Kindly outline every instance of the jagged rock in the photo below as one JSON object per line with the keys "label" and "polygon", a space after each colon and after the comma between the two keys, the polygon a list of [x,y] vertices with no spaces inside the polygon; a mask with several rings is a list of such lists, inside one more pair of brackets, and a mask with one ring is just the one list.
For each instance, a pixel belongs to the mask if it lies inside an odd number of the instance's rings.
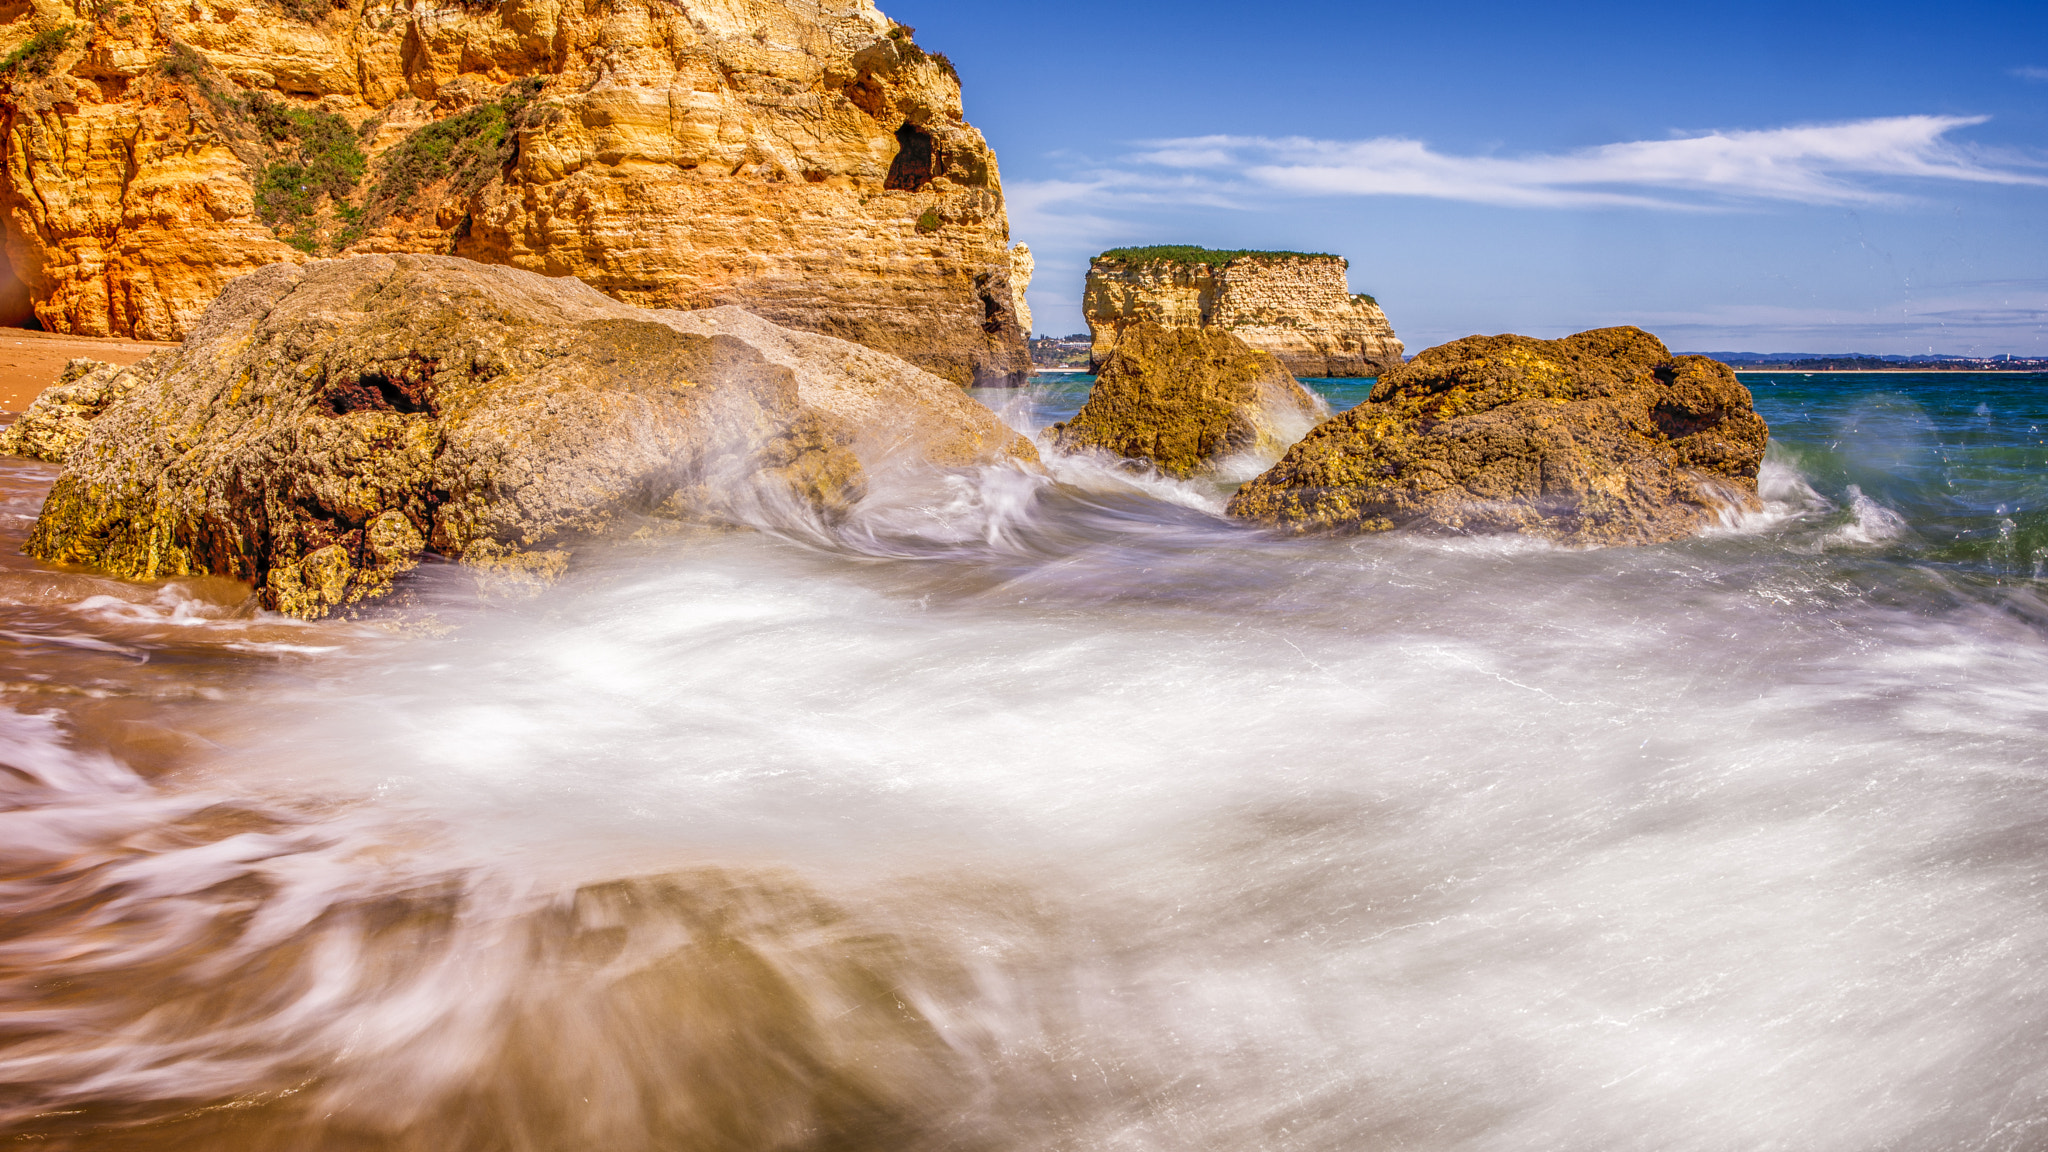
{"label": "jagged rock", "polygon": [[1032,337],[1034,320],[1028,301],[1027,292],[1035,272],[1035,259],[1027,244],[1017,243],[1010,249],[1011,271],[1010,284],[1017,326],[1028,341]]}
{"label": "jagged rock", "polygon": [[137,367],[138,382],[101,414],[53,487],[26,549],[33,556],[139,578],[208,573],[251,581],[274,609],[312,618],[379,598],[429,553],[464,562],[502,584],[541,584],[562,572],[577,541],[682,518],[740,520],[836,517],[861,496],[868,472],[861,453],[906,450],[890,430],[915,429],[916,447],[935,461],[970,464],[1032,457],[1030,446],[950,384],[875,352],[812,334],[786,332],[732,309],[698,317],[625,306],[576,281],[444,257],[406,255],[270,266],[231,284],[180,349]]}
{"label": "jagged rock", "polygon": [[1327,411],[1271,356],[1224,332],[1141,323],[1129,327],[1101,371],[1083,408],[1072,419],[1049,428],[1054,445],[1063,451],[1101,449],[1129,459],[1144,461],[1179,479],[1210,471],[1229,458],[1251,456],[1272,460]]}
{"label": "jagged rock", "polygon": [[1140,323],[1223,330],[1274,356],[1296,377],[1374,377],[1401,364],[1403,347],[1374,298],[1348,292],[1346,259],[1333,255],[1280,252],[1212,251],[1190,245],[1106,251],[1091,262],[1082,305],[1090,331],[1094,364],[1105,364],[1125,329]]}
{"label": "jagged rock", "polygon": [[[0,28],[0,219],[11,270],[25,286],[26,302],[46,330],[181,340],[228,280],[276,262],[341,252],[449,253],[556,275],[570,274],[627,303],[678,308],[742,305],[774,322],[853,340],[910,359],[958,384],[1020,383],[1029,363],[1015,313],[1006,211],[994,154],[963,116],[959,77],[867,1],[763,0],[745,5],[618,0],[598,8],[565,0],[508,0],[505,4],[251,6],[241,0],[193,0],[179,5],[24,0]],[[23,285],[0,273],[0,308],[23,307]]]}
{"label": "jagged rock", "polygon": [[41,392],[16,421],[0,432],[0,454],[21,456],[51,462],[61,462],[75,446],[84,440],[92,421],[134,384],[135,380],[151,371],[152,357],[129,368],[85,358],[71,359],[55,384]]}
{"label": "jagged rock", "polygon": [[1427,350],[1381,379],[1366,402],[1317,426],[1272,468],[1241,488],[1228,506],[1234,516],[1299,530],[1377,531],[1398,528],[1444,533],[1517,532],[1575,545],[1642,544],[1694,534],[1728,508],[1758,508],[1756,481],[1768,434],[1747,390],[1726,366],[1701,356],[1673,356],[1657,338],[1634,327],[1617,327],[1546,341],[1517,336],[1470,337]]}

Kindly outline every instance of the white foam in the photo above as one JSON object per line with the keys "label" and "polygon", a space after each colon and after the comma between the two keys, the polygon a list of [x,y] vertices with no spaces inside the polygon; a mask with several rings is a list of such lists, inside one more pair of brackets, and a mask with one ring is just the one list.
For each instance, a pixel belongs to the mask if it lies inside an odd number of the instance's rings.
{"label": "white foam", "polygon": [[1850,521],[1825,537],[1827,543],[1850,546],[1873,546],[1897,540],[1909,531],[1905,517],[1865,495],[1858,485],[1848,485]]}

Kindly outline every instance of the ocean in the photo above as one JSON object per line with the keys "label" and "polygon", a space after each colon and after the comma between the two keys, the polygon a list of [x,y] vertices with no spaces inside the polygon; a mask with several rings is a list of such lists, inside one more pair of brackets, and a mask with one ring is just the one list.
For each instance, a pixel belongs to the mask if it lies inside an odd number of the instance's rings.
{"label": "ocean", "polygon": [[[1575,552],[1518,539],[1284,538],[1222,519],[1223,488],[1150,479],[1092,460],[901,482],[832,531],[688,529],[617,544],[537,599],[483,601],[450,569],[423,571],[419,607],[390,626],[266,617],[225,580],[132,584],[37,565],[17,553],[55,468],[0,461],[0,1133],[38,1148],[323,1150],[956,1149],[2032,1149],[2048,1144],[2048,600],[2048,379],[1947,374],[1745,374],[1772,431],[1761,511],[1674,545]],[[1087,382],[1057,379],[988,400],[1029,430],[1073,412]],[[1359,381],[1323,382],[1338,409],[1363,397]]]}

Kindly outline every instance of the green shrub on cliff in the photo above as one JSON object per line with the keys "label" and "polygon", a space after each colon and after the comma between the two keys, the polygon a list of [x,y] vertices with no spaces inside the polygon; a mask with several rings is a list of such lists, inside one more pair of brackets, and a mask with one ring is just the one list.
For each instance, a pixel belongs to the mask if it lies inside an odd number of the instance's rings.
{"label": "green shrub on cliff", "polygon": [[0,59],[0,73],[26,73],[37,77],[46,76],[74,30],[72,26],[46,28],[36,33],[27,41]]}
{"label": "green shrub on cliff", "polygon": [[1220,267],[1240,258],[1336,258],[1334,254],[1273,250],[1212,250],[1192,245],[1158,245],[1154,246],[1113,248],[1100,254],[1094,259],[1138,263],[1163,263],[1204,264]]}
{"label": "green shrub on cliff", "polygon": [[163,75],[176,80],[194,79],[204,85],[205,59],[191,46],[174,41],[170,52],[160,61],[158,66]]}
{"label": "green shrub on cliff", "polygon": [[383,158],[380,180],[364,207],[371,218],[377,221],[394,214],[403,214],[418,191],[442,180],[451,180],[450,194],[464,197],[484,185],[517,155],[516,122],[545,82],[541,77],[531,77],[508,86],[495,101],[427,125],[411,133]]}
{"label": "green shrub on cliff", "polygon": [[416,130],[391,151],[374,198],[380,206],[395,209],[400,207],[422,188],[450,176],[473,176],[495,159],[508,131],[509,121],[504,106],[493,102]]}
{"label": "green shrub on cliff", "polygon": [[[339,206],[355,191],[369,163],[357,143],[354,128],[340,116],[323,111],[296,109],[258,92],[240,107],[268,149],[284,154],[264,167],[257,178],[256,201],[259,216],[293,246],[311,254],[319,244],[307,225],[324,195]],[[282,232],[287,225],[293,229],[289,236]]]}
{"label": "green shrub on cliff", "polygon": [[905,59],[913,61],[929,60],[958,82],[959,76],[955,66],[945,54],[925,51],[913,41],[915,29],[908,25],[892,24],[887,36],[897,43],[900,55]]}

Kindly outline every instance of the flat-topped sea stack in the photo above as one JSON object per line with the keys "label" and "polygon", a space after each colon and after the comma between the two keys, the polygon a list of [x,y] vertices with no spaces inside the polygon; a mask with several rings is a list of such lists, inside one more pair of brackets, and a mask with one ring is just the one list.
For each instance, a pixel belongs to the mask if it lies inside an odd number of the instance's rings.
{"label": "flat-topped sea stack", "polygon": [[865,1],[759,0],[743,5],[620,0],[596,6],[540,0],[408,5],[204,0],[168,5],[22,0],[0,27],[0,213],[8,271],[0,271],[0,324],[35,320],[48,331],[182,340],[227,282],[264,265],[330,255],[390,252],[449,254],[580,280],[630,305],[690,309],[735,304],[788,327],[846,338],[905,358],[958,384],[1016,384],[1028,370],[995,155],[964,117],[956,70]]}
{"label": "flat-topped sea stack", "polygon": [[1092,260],[1082,303],[1092,339],[1092,359],[1098,368],[1109,359],[1122,332],[1146,321],[1170,327],[1219,329],[1273,355],[1296,377],[1372,377],[1401,364],[1403,346],[1374,298],[1349,292],[1346,259],[1330,254],[1210,250],[1190,245],[1111,249]]}
{"label": "flat-topped sea stack", "polygon": [[1657,543],[1694,534],[1731,510],[1760,508],[1756,484],[1768,433],[1750,394],[1726,365],[1700,355],[1674,356],[1655,336],[1631,326],[1589,331],[1555,341],[1511,335],[1470,337],[1429,349],[1381,378],[1365,402],[1317,426],[1268,471],[1240,488],[1229,505],[1229,514],[1296,531],[1370,532],[1403,529],[1438,534],[1520,533],[1574,546]]}

